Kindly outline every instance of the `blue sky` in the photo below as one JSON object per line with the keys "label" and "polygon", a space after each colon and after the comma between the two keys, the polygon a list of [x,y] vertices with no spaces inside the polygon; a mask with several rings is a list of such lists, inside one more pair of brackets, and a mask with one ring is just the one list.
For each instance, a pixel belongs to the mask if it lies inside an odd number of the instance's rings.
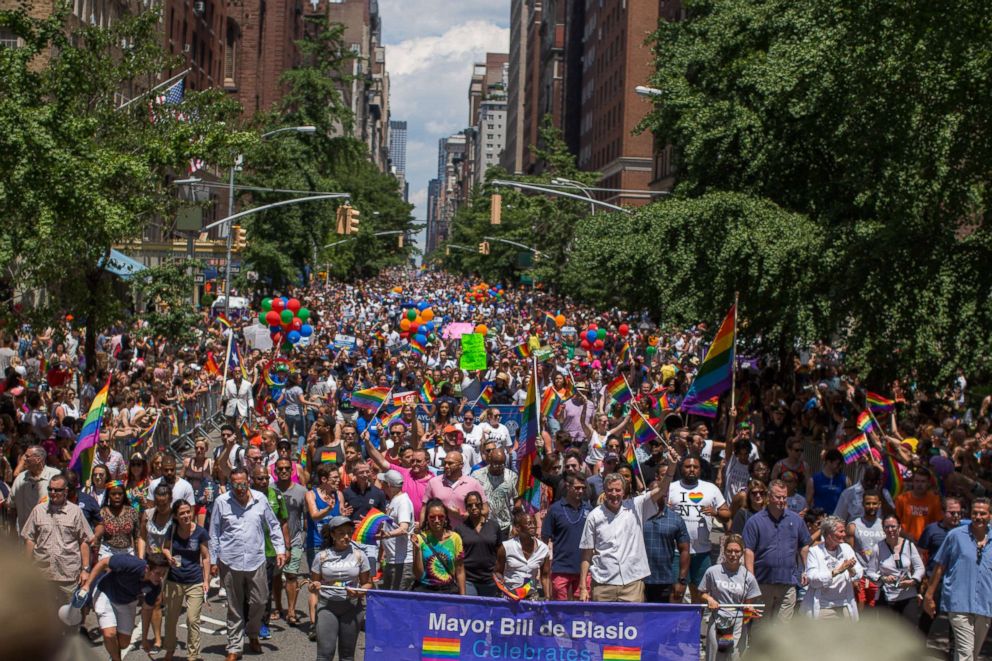
{"label": "blue sky", "polygon": [[413,215],[420,220],[426,217],[426,197],[428,181],[437,175],[437,140],[468,126],[468,107],[467,94],[474,61],[484,61],[485,52],[509,52],[509,0],[379,0],[386,54],[386,63],[391,85],[390,103],[392,120],[408,121],[407,172],[411,202],[416,205]]}

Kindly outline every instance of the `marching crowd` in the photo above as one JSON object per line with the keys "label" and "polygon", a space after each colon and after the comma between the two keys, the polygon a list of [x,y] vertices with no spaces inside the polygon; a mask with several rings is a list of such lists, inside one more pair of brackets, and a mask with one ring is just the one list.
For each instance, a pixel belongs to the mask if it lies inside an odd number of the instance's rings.
{"label": "marching crowd", "polygon": [[[843,351],[820,342],[780,363],[738,356],[735,384],[710,411],[680,409],[713,336],[704,323],[689,329],[653,325],[643,313],[592,310],[535,290],[493,287],[434,272],[394,270],[362,285],[316,285],[291,292],[310,309],[314,333],[285,351],[266,342],[252,313],[216,322],[206,314],[194,346],[148,335],[140,322],[108,329],[97,337],[97,364],[85,365],[79,328],[9,332],[0,350],[0,491],[8,525],[58,595],[52,610],[118,661],[130,642],[139,611],[142,647],[176,659],[180,618],[185,624],[184,658],[201,659],[200,616],[206,596],[215,590],[226,605],[227,660],[260,652],[274,622],[306,629],[320,659],[354,659],[367,590],[379,589],[522,599],[705,604],[706,659],[734,659],[746,649],[750,627],[798,616],[855,621],[889,610],[928,636],[938,613],[947,614],[955,660],[980,659],[992,615],[992,553],[987,553],[992,462],[988,399],[973,402],[963,372],[951,383],[930,387],[911,375],[884,387],[890,399],[878,406],[856,375],[844,369]],[[217,393],[227,418],[218,440],[199,436],[184,456],[156,439],[204,393]],[[106,396],[98,443],[84,466],[72,464],[74,446],[92,403]],[[463,370],[455,324],[485,335],[485,369]],[[529,461],[520,409],[537,411],[536,461]],[[411,310],[432,321],[423,346],[403,323]],[[853,460],[841,451],[863,435],[867,448]]]}

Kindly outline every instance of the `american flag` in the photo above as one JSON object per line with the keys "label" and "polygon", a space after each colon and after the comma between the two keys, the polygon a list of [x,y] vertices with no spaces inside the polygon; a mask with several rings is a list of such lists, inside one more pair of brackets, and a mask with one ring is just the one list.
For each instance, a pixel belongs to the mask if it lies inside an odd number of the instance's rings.
{"label": "american flag", "polygon": [[184,94],[184,80],[180,80],[172,86],[166,89],[164,93],[160,94],[156,97],[156,103],[160,105],[175,105],[183,102]]}
{"label": "american flag", "polygon": [[[155,97],[154,103],[150,106],[150,118],[153,123],[157,120],[155,109],[156,106],[173,106],[181,104],[184,99],[185,86],[184,80],[180,80]],[[198,157],[192,157],[189,161],[187,169],[187,176],[191,175],[205,167],[205,161]],[[190,118],[184,113],[177,110],[172,112],[178,121],[185,122]]]}

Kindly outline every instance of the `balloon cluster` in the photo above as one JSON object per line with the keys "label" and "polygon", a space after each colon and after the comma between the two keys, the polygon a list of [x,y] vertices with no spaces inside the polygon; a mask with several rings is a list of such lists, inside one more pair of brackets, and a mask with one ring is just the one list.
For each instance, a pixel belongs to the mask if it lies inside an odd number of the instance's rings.
{"label": "balloon cluster", "polygon": [[466,302],[473,303],[481,303],[488,298],[493,298],[498,300],[502,300],[504,291],[502,285],[498,284],[492,287],[483,282],[472,286],[469,291],[465,296]]}
{"label": "balloon cluster", "polygon": [[435,332],[434,312],[426,301],[421,301],[403,310],[401,316],[399,324],[401,337],[405,339],[412,339],[422,346],[437,339]]}
{"label": "balloon cluster", "polygon": [[587,351],[592,351],[598,354],[603,351],[607,334],[606,330],[597,326],[595,323],[590,323],[586,330],[581,333],[582,339],[579,345]]}
{"label": "balloon cluster", "polygon": [[315,330],[309,322],[310,312],[297,298],[276,297],[272,298],[263,298],[261,305],[262,311],[259,315],[259,322],[269,327],[271,336],[274,341],[281,336],[284,340],[283,349],[288,350],[301,341],[302,338],[310,337]]}

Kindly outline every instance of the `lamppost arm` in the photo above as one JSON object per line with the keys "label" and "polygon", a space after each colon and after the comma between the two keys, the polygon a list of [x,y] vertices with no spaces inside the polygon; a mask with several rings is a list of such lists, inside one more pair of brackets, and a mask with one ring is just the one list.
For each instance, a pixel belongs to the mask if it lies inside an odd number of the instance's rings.
{"label": "lamppost arm", "polygon": [[494,180],[490,183],[497,186],[504,186],[515,187],[526,190],[531,190],[578,200],[591,204],[630,214],[632,211],[623,207],[605,202],[589,198],[585,196],[566,192],[558,189],[506,180]]}
{"label": "lamppost arm", "polygon": [[306,202],[344,198],[351,196],[346,193],[335,193],[331,194],[321,195],[284,200],[249,209],[226,217],[216,221],[204,227],[203,230],[207,230],[225,223],[231,222],[241,217],[278,207]]}
{"label": "lamppost arm", "polygon": [[484,236],[483,238],[487,240],[499,242],[515,246],[521,248],[525,249],[537,255],[542,255],[544,254],[540,251],[524,244],[513,241],[496,237]]}

